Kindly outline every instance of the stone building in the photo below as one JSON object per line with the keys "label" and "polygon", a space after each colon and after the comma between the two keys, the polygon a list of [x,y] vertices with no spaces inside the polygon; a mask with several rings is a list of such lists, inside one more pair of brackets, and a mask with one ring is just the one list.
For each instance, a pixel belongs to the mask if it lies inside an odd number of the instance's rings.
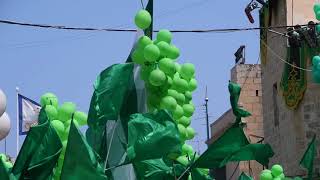
{"label": "stone building", "polygon": [[[316,84],[312,82],[311,72],[305,71],[290,67],[282,61],[286,61],[294,65],[308,69],[312,69],[312,56],[309,54],[301,56],[300,61],[287,58],[289,53],[298,51],[287,51],[288,43],[287,38],[269,31],[263,31],[261,38],[261,55],[262,87],[263,91],[262,96],[263,118],[264,132],[265,141],[271,145],[276,155],[271,160],[270,165],[278,163],[284,167],[286,176],[306,175],[306,171],[299,166],[299,162],[314,134],[317,134],[318,142],[320,138],[320,84]],[[306,24],[310,21],[318,22],[314,18],[313,6],[318,0],[269,0],[269,9],[265,9],[263,22],[261,22],[261,26],[282,26],[302,24]],[[315,160],[314,171],[315,175],[320,173],[320,148],[318,144],[317,149],[318,149],[317,156]],[[283,33],[287,32],[286,28],[272,29]],[[289,72],[285,72],[285,68],[288,68]]]}
{"label": "stone building", "polygon": [[[245,109],[252,113],[252,116],[241,120],[246,123],[244,130],[246,135],[250,142],[255,143],[262,139],[263,135],[262,105],[261,104],[262,99],[261,84],[261,72],[260,65],[256,64],[238,64],[233,67],[231,71],[231,81],[240,84],[242,88],[239,103]],[[220,179],[237,180],[242,171],[252,175],[257,180],[259,174],[262,169],[261,165],[254,161],[247,162],[243,162],[237,163],[228,163],[225,168],[219,169],[216,173],[218,180]],[[235,117],[231,109],[230,109],[210,125],[211,129],[211,138],[207,143],[211,143],[218,139],[235,121]]]}

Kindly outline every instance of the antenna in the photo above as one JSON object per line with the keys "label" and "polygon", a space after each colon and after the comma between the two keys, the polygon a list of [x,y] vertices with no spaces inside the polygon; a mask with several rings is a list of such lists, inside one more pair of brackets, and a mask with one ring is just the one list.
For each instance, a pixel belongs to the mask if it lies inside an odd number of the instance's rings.
{"label": "antenna", "polygon": [[210,139],[209,134],[209,124],[208,109],[208,100],[209,100],[207,96],[207,87],[206,85],[205,96],[205,101],[206,115],[206,124],[207,128],[206,126],[207,130],[207,140],[209,140]]}

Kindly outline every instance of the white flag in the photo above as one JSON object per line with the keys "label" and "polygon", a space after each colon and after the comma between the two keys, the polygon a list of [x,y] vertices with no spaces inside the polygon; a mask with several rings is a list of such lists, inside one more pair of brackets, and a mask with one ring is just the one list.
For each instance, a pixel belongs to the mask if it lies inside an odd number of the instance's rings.
{"label": "white flag", "polygon": [[20,135],[24,135],[29,131],[30,127],[31,127],[38,124],[38,116],[40,112],[41,108],[40,104],[20,94],[18,94],[18,106],[19,110],[18,114],[19,120],[19,133]]}

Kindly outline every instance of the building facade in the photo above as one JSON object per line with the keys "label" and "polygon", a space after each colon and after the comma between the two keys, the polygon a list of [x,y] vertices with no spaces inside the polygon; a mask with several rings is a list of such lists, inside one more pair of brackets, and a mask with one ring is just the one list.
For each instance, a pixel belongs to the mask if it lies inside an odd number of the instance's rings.
{"label": "building facade", "polygon": [[[271,145],[275,153],[269,165],[276,164],[281,164],[284,168],[286,176],[306,175],[306,171],[301,168],[299,163],[309,143],[314,135],[317,135],[318,152],[314,162],[314,172],[315,176],[320,173],[320,149],[319,145],[320,133],[320,84],[316,84],[312,82],[312,72],[290,67],[283,62],[286,61],[294,65],[308,69],[312,69],[312,55],[301,55],[300,62],[293,59],[288,59],[288,54],[294,56],[295,50],[288,51],[288,38],[269,31],[262,37],[261,48],[261,53],[262,87],[263,91],[262,98],[264,133],[265,141]],[[314,18],[313,6],[318,0],[270,0],[269,7],[265,21],[263,26],[276,26],[301,25],[306,24],[310,21],[318,22]],[[282,33],[287,32],[287,28],[279,28],[273,29]],[[291,70],[286,73],[285,69]]]}
{"label": "building facade", "polygon": [[[242,121],[246,123],[244,130],[246,135],[250,142],[255,143],[263,138],[263,128],[262,107],[261,72],[260,65],[256,64],[239,64],[234,66],[231,70],[231,81],[240,84],[242,88],[241,94],[239,100],[239,105],[245,109],[252,113],[252,116],[243,119]],[[259,174],[263,167],[255,161],[245,161],[247,162],[233,163],[229,163],[216,174],[221,177],[216,179],[220,179],[237,180],[241,173],[245,172],[250,175],[256,179],[258,179]],[[211,139],[207,143],[211,143],[218,139],[235,121],[235,117],[231,109],[230,109],[210,125],[211,131]]]}

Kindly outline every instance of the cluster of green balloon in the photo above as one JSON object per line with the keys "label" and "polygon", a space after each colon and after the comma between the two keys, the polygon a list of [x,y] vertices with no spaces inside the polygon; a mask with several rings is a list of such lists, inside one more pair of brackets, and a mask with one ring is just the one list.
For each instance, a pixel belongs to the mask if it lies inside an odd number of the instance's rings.
{"label": "cluster of green balloon", "polygon": [[5,154],[1,153],[0,155],[0,159],[1,159],[4,165],[7,170],[11,169],[13,166],[12,162],[9,161],[9,159]]}
{"label": "cluster of green balloon", "polygon": [[[152,41],[148,36],[144,36],[140,37],[135,46],[135,49],[131,55],[133,62],[141,66],[141,70],[140,75],[141,79],[145,81],[145,85],[147,90],[147,103],[149,112],[161,109],[165,109],[172,113],[174,119],[177,124],[179,132],[181,136],[181,140],[183,143],[187,140],[193,139],[195,135],[195,131],[190,125],[192,116],[195,110],[194,104],[192,102],[192,93],[197,87],[197,82],[195,78],[195,68],[193,64],[187,63],[181,65],[176,61],[180,54],[180,50],[176,46],[172,44],[172,34],[169,30],[163,29],[157,33],[156,40]],[[150,14],[145,10],[140,10],[135,17],[135,23],[138,28],[145,29],[149,27],[152,20]]]}
{"label": "cluster of green balloon", "polygon": [[313,67],[312,70],[313,81],[316,83],[320,83],[320,56],[314,56],[312,60]]}
{"label": "cluster of green balloon", "polygon": [[58,98],[52,93],[45,93],[45,94],[41,96],[41,98],[40,102],[41,106],[45,108],[45,111],[51,124],[55,129],[57,133],[58,134],[63,146],[63,148],[58,161],[58,165],[55,169],[55,174],[54,178],[59,180],[60,176],[67,144],[71,121],[72,117],[74,120],[74,124],[79,127],[82,126],[87,125],[87,114],[83,112],[79,111],[76,111],[76,106],[74,103],[70,102],[66,102],[59,106],[58,103]]}
{"label": "cluster of green balloon", "polygon": [[267,169],[263,170],[260,175],[260,180],[280,180],[285,179],[285,177],[282,166],[277,164],[276,164],[272,166],[271,170]]}

